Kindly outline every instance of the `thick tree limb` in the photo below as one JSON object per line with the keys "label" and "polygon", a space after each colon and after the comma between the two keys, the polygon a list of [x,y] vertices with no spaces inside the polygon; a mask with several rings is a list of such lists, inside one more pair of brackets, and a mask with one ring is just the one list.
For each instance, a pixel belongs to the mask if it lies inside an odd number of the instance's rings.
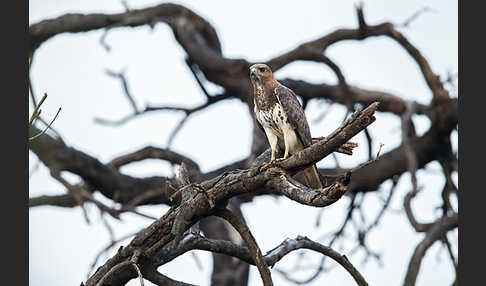
{"label": "thick tree limb", "polygon": [[103,14],[91,14],[87,15],[77,14],[66,14],[55,19],[47,20],[34,24],[29,27],[30,48],[31,52],[41,45],[45,41],[56,35],[67,32],[71,33],[82,32],[109,27],[118,27],[125,26],[134,27],[142,25],[152,25],[158,21],[163,21],[168,22],[172,25],[178,25],[172,22],[179,17],[182,18],[186,17],[194,21],[200,21],[198,28],[201,28],[200,32],[205,34],[207,38],[211,39],[215,49],[220,50],[220,44],[215,31],[206,21],[188,9],[182,6],[169,3],[159,5],[143,9],[131,10],[124,13],[107,15]]}
{"label": "thick tree limb", "polygon": [[[317,84],[309,83],[301,80],[285,79],[280,80],[280,82],[290,88],[304,100],[319,99],[327,99],[333,102],[345,105],[350,101],[354,104],[359,104],[363,106],[367,106],[376,101],[380,101],[379,111],[388,112],[399,115],[404,112],[407,102],[408,101],[388,92],[369,90],[350,85],[348,87],[350,93],[346,96],[343,92],[342,88],[338,85],[331,85],[323,83]],[[415,102],[412,103],[418,106],[417,110],[420,115],[426,108],[426,106]]]}
{"label": "thick tree limb", "polygon": [[51,195],[53,196],[44,195],[36,197],[33,197],[29,198],[29,207],[43,206],[47,205],[61,207],[67,207],[71,208],[79,205],[78,204],[77,202],[72,196],[68,194],[63,194],[65,195]]}
{"label": "thick tree limb", "polygon": [[270,272],[259,247],[256,241],[251,232],[247,226],[242,219],[235,215],[230,211],[226,209],[223,209],[216,212],[215,214],[229,222],[240,234],[243,239],[247,245],[253,260],[257,266],[264,285],[269,286],[273,285]]}
{"label": "thick tree limb", "polygon": [[[248,284],[249,264],[245,261],[233,259],[233,257],[215,252],[212,252],[213,260],[213,270],[211,276],[211,285],[218,286],[245,286]],[[235,229],[226,221],[216,216],[210,216],[199,221],[200,228],[206,238],[230,241],[238,245],[242,245],[244,243]],[[244,221],[244,217],[241,211],[241,201],[238,196],[229,200],[228,207]]]}

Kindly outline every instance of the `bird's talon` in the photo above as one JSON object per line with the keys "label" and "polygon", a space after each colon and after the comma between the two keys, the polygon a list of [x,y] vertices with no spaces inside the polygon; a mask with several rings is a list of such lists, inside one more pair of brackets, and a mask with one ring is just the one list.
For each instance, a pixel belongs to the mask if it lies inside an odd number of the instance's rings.
{"label": "bird's talon", "polygon": [[268,168],[275,163],[277,159],[273,159],[275,160],[271,160],[270,162],[266,162],[262,163],[262,166],[261,164],[260,170],[263,170]]}
{"label": "bird's talon", "polygon": [[262,164],[260,168],[260,170],[264,170],[264,169],[268,168],[268,166],[272,163],[268,162],[270,163],[265,162],[263,163]]}

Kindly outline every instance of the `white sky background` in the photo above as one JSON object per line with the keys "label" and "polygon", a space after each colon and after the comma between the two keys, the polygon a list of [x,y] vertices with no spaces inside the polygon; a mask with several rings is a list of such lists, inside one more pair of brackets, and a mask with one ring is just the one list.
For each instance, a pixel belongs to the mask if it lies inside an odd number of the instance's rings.
{"label": "white sky background", "polygon": [[[132,111],[125,97],[120,82],[104,74],[106,68],[118,71],[125,67],[130,89],[139,107],[148,103],[181,105],[191,107],[203,103],[205,98],[184,62],[185,52],[176,42],[170,29],[165,24],[157,24],[153,31],[147,26],[136,28],[120,28],[110,31],[105,41],[113,48],[107,53],[98,42],[104,30],[73,34],[63,34],[50,39],[37,50],[32,67],[33,86],[38,100],[45,91],[49,95],[42,107],[42,116],[49,121],[61,105],[62,110],[54,125],[66,143],[105,162],[119,155],[150,145],[165,147],[170,133],[182,117],[180,113],[162,112],[142,116],[116,128],[96,124],[93,118],[119,119]],[[209,21],[217,31],[226,57],[242,57],[251,61],[266,60],[293,48],[304,41],[312,40],[341,27],[356,28],[355,1],[311,1],[307,2],[275,1],[178,1]],[[29,285],[78,285],[86,279],[86,272],[98,252],[109,243],[108,232],[101,222],[96,208],[88,206],[90,225],[85,222],[81,210],[50,207],[39,207],[29,210]],[[432,96],[416,64],[407,53],[392,40],[382,37],[358,41],[340,42],[325,51],[341,68],[349,83],[360,87],[388,91],[399,96],[427,104]],[[206,171],[243,158],[249,154],[251,144],[251,119],[246,106],[238,100],[226,100],[192,116],[173,142],[174,150],[191,157]],[[370,25],[387,21],[400,23],[424,6],[429,6],[436,11],[423,14],[408,27],[400,29],[428,60],[435,72],[443,76],[458,69],[458,34],[457,1],[375,1],[364,1],[365,17]],[[252,203],[243,205],[245,217],[263,252],[272,249],[287,237],[303,235],[316,239],[333,230],[342,222],[349,199],[344,198],[327,208],[322,216],[320,229],[313,228],[318,209],[300,205],[286,198],[259,197]],[[361,272],[370,285],[397,285],[402,283],[409,260],[415,247],[424,236],[413,231],[404,214],[387,213],[380,225],[367,238],[368,245],[383,256],[382,267],[372,260],[365,265],[361,264],[363,253],[348,257]],[[49,1],[29,0],[29,24],[68,13],[118,13],[124,10],[120,0]],[[419,185],[425,187],[412,204],[420,221],[435,220],[444,181],[438,163],[430,163],[425,171],[418,171]],[[200,270],[189,253],[158,269],[165,275],[189,283],[209,285],[212,265],[210,253],[196,251],[204,269]],[[454,277],[454,271],[446,252],[437,242],[427,251],[416,285],[449,285]],[[326,135],[337,127],[346,112],[342,106],[311,102],[306,111],[313,136]],[[370,128],[376,154],[380,142],[384,144],[383,153],[395,148],[401,139],[399,117],[378,112],[376,121]],[[325,65],[297,61],[276,72],[277,79],[288,77],[314,82],[336,83],[336,77]],[[63,187],[49,177],[48,170],[43,165],[30,179],[29,196],[65,193]],[[122,167],[123,172],[134,176],[171,175],[170,165],[155,160]],[[108,218],[118,237],[146,226],[150,220],[123,213],[121,222]],[[351,277],[342,267],[336,267],[332,272],[323,274],[310,285],[354,285]],[[360,144],[353,157],[338,155],[341,165],[347,168],[365,161],[368,156],[364,133],[352,139]],[[410,188],[410,177],[407,173],[401,178],[390,207],[401,209],[404,195]],[[365,217],[371,222],[381,206],[375,193],[366,197]],[[414,116],[419,135],[428,129],[430,122],[422,117]],[[160,1],[127,1],[131,8],[145,8]],[[140,208],[155,216],[161,216],[168,208],[164,206]],[[276,267],[291,268],[295,259],[295,253],[283,259]],[[257,269],[251,266],[250,285],[261,285]],[[272,275],[275,285],[292,285],[274,271]],[[329,157],[318,165],[333,167],[335,162]],[[319,124],[312,121],[327,110],[328,114]],[[380,191],[383,196],[388,193],[391,183],[387,182]],[[38,159],[30,152],[29,162],[31,169]],[[309,254],[310,262],[319,262],[320,256],[316,254]],[[451,238],[457,253],[457,231]],[[457,147],[457,133],[453,133],[453,145]],[[66,176],[70,181],[76,182],[76,176]],[[217,92],[219,88],[212,86],[209,91]],[[138,285],[139,281],[133,280],[128,285]],[[260,30],[261,25],[268,27],[268,31]],[[101,257],[102,263],[111,255]]]}

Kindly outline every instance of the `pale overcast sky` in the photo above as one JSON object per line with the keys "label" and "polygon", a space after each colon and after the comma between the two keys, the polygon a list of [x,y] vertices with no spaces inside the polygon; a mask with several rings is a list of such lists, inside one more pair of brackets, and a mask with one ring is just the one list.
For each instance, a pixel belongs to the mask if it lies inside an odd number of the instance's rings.
{"label": "pale overcast sky", "polygon": [[[119,81],[106,75],[104,69],[119,71],[125,67],[131,90],[138,105],[143,106],[148,103],[193,106],[204,102],[205,98],[184,62],[185,52],[175,41],[171,30],[165,24],[157,24],[153,30],[149,27],[121,28],[110,31],[105,41],[112,47],[107,53],[99,43],[103,30],[74,34],[63,34],[50,39],[37,50],[31,69],[34,90],[38,98],[45,92],[50,95],[42,107],[44,119],[52,118],[60,106],[62,110],[54,125],[66,143],[105,162],[116,156],[149,145],[165,147],[170,133],[183,114],[163,112],[142,116],[116,128],[95,124],[94,118],[118,119],[132,111],[124,95]],[[311,40],[342,27],[357,27],[354,1],[177,1],[207,19],[217,30],[225,56],[242,57],[252,61],[265,60],[293,48],[304,41]],[[81,210],[50,207],[40,207],[29,210],[29,285],[79,285],[96,255],[109,241],[109,235],[99,218],[99,212],[93,207],[88,207],[91,224],[85,222]],[[337,43],[325,52],[340,66],[349,83],[360,87],[388,91],[407,99],[428,103],[432,96],[416,64],[398,44],[387,37]],[[458,71],[458,1],[399,1],[372,0],[364,2],[365,16],[369,25],[387,21],[399,24],[425,5],[434,9],[422,15],[407,28],[400,29],[428,60],[433,70],[440,75]],[[245,105],[238,100],[228,100],[193,115],[173,142],[174,150],[191,157],[206,171],[248,156],[251,142],[251,118]],[[333,230],[342,222],[349,199],[345,197],[325,210],[320,229],[313,228],[318,209],[300,205],[286,198],[258,197],[254,202],[243,206],[243,213],[264,254],[288,237],[303,235],[316,239]],[[371,285],[400,285],[413,250],[424,235],[414,233],[404,214],[387,213],[379,227],[369,234],[367,241],[372,249],[382,254],[383,266],[373,260],[362,266],[363,253],[348,257]],[[125,10],[120,0],[56,0],[29,0],[29,24],[68,13],[117,13]],[[431,171],[418,171],[419,185],[425,187],[412,204],[420,220],[427,221],[436,218],[443,182],[437,162],[426,166]],[[204,266],[200,271],[189,253],[158,269],[171,278],[199,285],[209,285],[212,266],[210,253],[195,251]],[[449,285],[455,274],[446,252],[437,243],[427,252],[416,285]],[[345,108],[312,102],[306,110],[313,136],[324,136],[335,129],[344,116]],[[297,61],[276,72],[277,79],[287,77],[314,82],[336,83],[336,77],[326,66]],[[370,132],[375,139],[375,153],[380,143],[384,143],[383,153],[395,148],[401,141],[399,117],[378,113],[376,122],[371,125]],[[42,165],[29,181],[29,196],[65,193],[63,187],[49,177],[48,170]],[[141,176],[171,174],[170,166],[164,162],[148,161],[121,168],[126,174]],[[125,213],[121,222],[108,218],[118,237],[148,225],[151,221]],[[353,285],[352,277],[339,266],[332,271],[323,274],[310,285]],[[359,134],[353,140],[361,145],[353,156],[337,155],[343,167],[355,166],[368,158],[364,134]],[[404,195],[410,188],[410,177],[407,173],[401,178],[392,203],[392,209],[401,209]],[[380,202],[375,193],[366,197],[365,217],[371,220],[379,210]],[[418,133],[423,134],[431,123],[423,117],[415,116]],[[132,9],[155,5],[161,1],[126,1]],[[155,216],[161,216],[169,207],[160,206],[140,208]],[[296,256],[291,254],[275,266],[286,269],[292,266]],[[250,285],[261,285],[257,269],[251,266]],[[273,271],[274,285],[294,285]],[[331,157],[320,162],[319,166],[335,166]],[[328,109],[328,113],[323,121],[316,123],[312,121]],[[256,27],[264,23],[273,33],[264,33]],[[309,255],[310,262],[319,262],[320,256],[314,253]],[[31,169],[38,159],[30,152],[29,162]],[[379,192],[385,195],[390,185],[387,181]],[[76,176],[64,174],[71,182],[76,182]],[[457,230],[451,238],[457,248]],[[101,264],[112,255],[113,251],[102,257]],[[453,134],[453,144],[457,147],[457,133]],[[140,285],[134,279],[128,285]],[[350,245],[344,244],[344,255]]]}

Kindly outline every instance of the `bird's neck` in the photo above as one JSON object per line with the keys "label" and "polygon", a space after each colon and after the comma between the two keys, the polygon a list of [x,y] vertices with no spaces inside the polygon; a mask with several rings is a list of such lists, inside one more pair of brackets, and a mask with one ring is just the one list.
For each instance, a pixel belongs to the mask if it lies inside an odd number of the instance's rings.
{"label": "bird's neck", "polygon": [[258,91],[271,89],[275,88],[278,84],[278,82],[273,78],[266,78],[268,79],[258,80],[254,80],[253,82],[254,92],[258,92]]}
{"label": "bird's neck", "polygon": [[274,90],[278,84],[277,80],[271,79],[261,81],[255,81],[253,84],[254,98],[257,105],[260,110],[264,110],[271,109],[277,100],[274,94]]}

